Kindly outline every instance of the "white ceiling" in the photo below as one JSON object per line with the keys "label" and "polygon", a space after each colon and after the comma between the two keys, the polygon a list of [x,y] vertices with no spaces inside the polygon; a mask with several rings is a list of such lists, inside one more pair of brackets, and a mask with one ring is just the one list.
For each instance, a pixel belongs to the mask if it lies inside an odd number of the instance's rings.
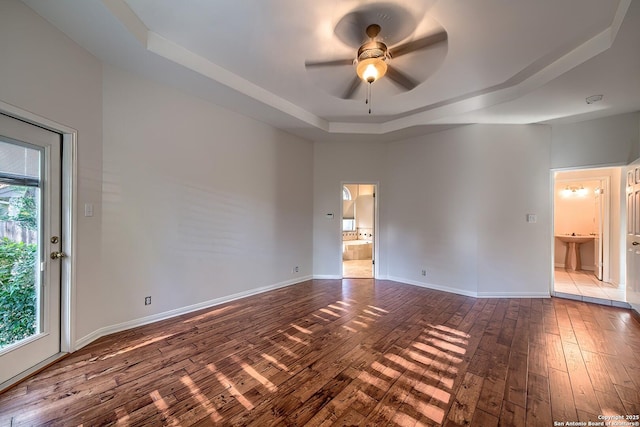
{"label": "white ceiling", "polygon": [[[640,110],[640,1],[627,0],[407,0],[382,2],[358,0],[54,0],[23,0],[26,4],[101,60],[180,88],[215,103],[310,139],[345,139],[390,140],[469,123],[509,123],[516,124],[576,121]],[[350,100],[339,98],[356,73],[352,65],[306,69],[304,62],[356,57],[358,35],[344,31],[343,17],[354,11],[362,11],[382,26],[381,37],[390,47],[445,29],[449,40],[434,47],[391,59],[393,66],[422,83],[410,91],[402,91],[386,77],[372,84],[372,115],[365,104],[365,82]],[[587,106],[585,97],[603,93],[604,101]]]}

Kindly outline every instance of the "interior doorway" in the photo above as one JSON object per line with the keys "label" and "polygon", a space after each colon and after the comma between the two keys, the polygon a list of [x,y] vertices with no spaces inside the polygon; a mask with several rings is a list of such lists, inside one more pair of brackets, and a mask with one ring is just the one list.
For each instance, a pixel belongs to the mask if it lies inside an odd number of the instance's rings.
{"label": "interior doorway", "polygon": [[562,171],[555,171],[553,177],[553,262],[554,266],[553,283],[553,291],[556,296],[562,296],[582,300],[610,304],[626,301],[624,279],[621,275],[621,263],[620,240],[622,235],[621,212],[621,167]]}
{"label": "interior doorway", "polygon": [[342,278],[375,278],[376,230],[376,210],[377,206],[376,199],[376,184],[368,183],[342,183]]}

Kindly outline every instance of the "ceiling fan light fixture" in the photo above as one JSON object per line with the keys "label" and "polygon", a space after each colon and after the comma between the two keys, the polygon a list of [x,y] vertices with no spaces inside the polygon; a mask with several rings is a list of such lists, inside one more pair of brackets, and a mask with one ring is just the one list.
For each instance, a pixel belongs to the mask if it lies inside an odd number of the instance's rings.
{"label": "ceiling fan light fixture", "polygon": [[387,65],[385,60],[381,58],[368,58],[357,62],[356,68],[356,72],[359,77],[366,82],[372,83],[380,78],[384,76],[387,70]]}

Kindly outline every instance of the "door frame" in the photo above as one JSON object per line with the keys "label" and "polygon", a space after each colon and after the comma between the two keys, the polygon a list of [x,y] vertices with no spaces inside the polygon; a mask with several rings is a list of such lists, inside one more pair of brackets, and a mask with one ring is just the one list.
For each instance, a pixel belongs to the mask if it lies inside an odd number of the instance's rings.
{"label": "door frame", "polygon": [[340,278],[343,278],[342,250],[343,216],[344,215],[343,208],[342,190],[345,185],[374,185],[374,225],[373,248],[373,267],[372,271],[374,280],[379,277],[379,213],[379,181],[364,181],[350,180],[348,181],[341,181],[339,189],[336,194],[340,195],[339,235],[340,247],[339,251],[340,255],[339,274]]}
{"label": "door frame", "polygon": [[[611,169],[616,168],[620,169],[620,180],[626,179],[625,166],[619,165],[608,165],[606,166],[560,168],[550,170],[550,192],[551,220],[550,241],[551,253],[550,284],[551,296],[555,295],[555,203],[555,195],[556,173],[584,171],[595,171],[601,169]],[[618,191],[618,189],[613,189],[611,185],[611,178],[606,175],[600,175],[588,178],[590,180],[605,180],[605,197],[603,235],[603,263],[606,258],[606,268],[603,272],[603,281],[608,281],[612,280],[611,267],[611,215],[611,191]],[[620,271],[626,270],[626,254],[624,261],[622,253],[618,254]],[[618,287],[624,283],[625,278],[619,276],[618,283]],[[619,214],[622,215],[622,198],[620,201]],[[560,179],[560,181],[567,182],[574,180],[572,179]],[[626,223],[619,226],[626,228]],[[581,179],[575,181],[583,181],[587,178]]]}
{"label": "door frame", "polygon": [[[61,167],[62,171],[61,190],[61,225],[62,245],[60,250],[68,255],[65,262],[61,263],[60,316],[60,353],[40,363],[16,377],[12,378],[13,383],[26,377],[48,365],[63,355],[75,351],[75,309],[76,291],[75,287],[76,275],[76,265],[75,258],[77,218],[75,213],[77,206],[77,130],[4,102],[0,100],[0,112],[9,116],[62,135],[62,150]],[[3,382],[0,386],[0,391],[11,385]]]}
{"label": "door frame", "polygon": [[[554,189],[557,182],[568,183],[575,183],[587,181],[602,181],[604,189],[603,195],[602,232],[602,236],[600,236],[602,248],[603,277],[603,281],[607,282],[611,280],[610,242],[611,242],[610,227],[611,189],[610,177],[605,175],[585,178],[556,179],[554,175]],[[588,168],[586,169],[557,170],[554,172],[564,172],[592,170]],[[554,202],[552,221],[553,230],[555,236],[555,204]],[[592,168],[594,170],[603,168]]]}

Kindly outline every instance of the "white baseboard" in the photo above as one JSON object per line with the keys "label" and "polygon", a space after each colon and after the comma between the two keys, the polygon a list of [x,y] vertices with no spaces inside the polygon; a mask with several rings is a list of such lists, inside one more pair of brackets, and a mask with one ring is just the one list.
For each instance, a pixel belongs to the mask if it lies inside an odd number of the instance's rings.
{"label": "white baseboard", "polygon": [[236,300],[250,296],[293,285],[312,279],[312,276],[304,276],[271,285],[253,289],[191,305],[148,316],[141,318],[101,328],[77,340],[72,351],[79,349],[104,336],[174,317]]}
{"label": "white baseboard", "polygon": [[551,296],[550,292],[477,292],[427,283],[391,276],[387,279],[397,282],[404,283],[425,288],[447,292],[478,298],[550,298]]}
{"label": "white baseboard", "polygon": [[477,295],[478,298],[550,298],[551,296],[550,290],[547,292],[478,292]]}
{"label": "white baseboard", "polygon": [[391,276],[387,276],[387,280],[408,284],[415,286],[436,290],[452,293],[465,296],[476,297],[476,293],[466,290],[455,288],[448,287],[427,283],[412,280],[398,277]]}
{"label": "white baseboard", "polygon": [[315,275],[311,278],[315,279],[320,280],[339,280],[343,278],[342,275]]}

